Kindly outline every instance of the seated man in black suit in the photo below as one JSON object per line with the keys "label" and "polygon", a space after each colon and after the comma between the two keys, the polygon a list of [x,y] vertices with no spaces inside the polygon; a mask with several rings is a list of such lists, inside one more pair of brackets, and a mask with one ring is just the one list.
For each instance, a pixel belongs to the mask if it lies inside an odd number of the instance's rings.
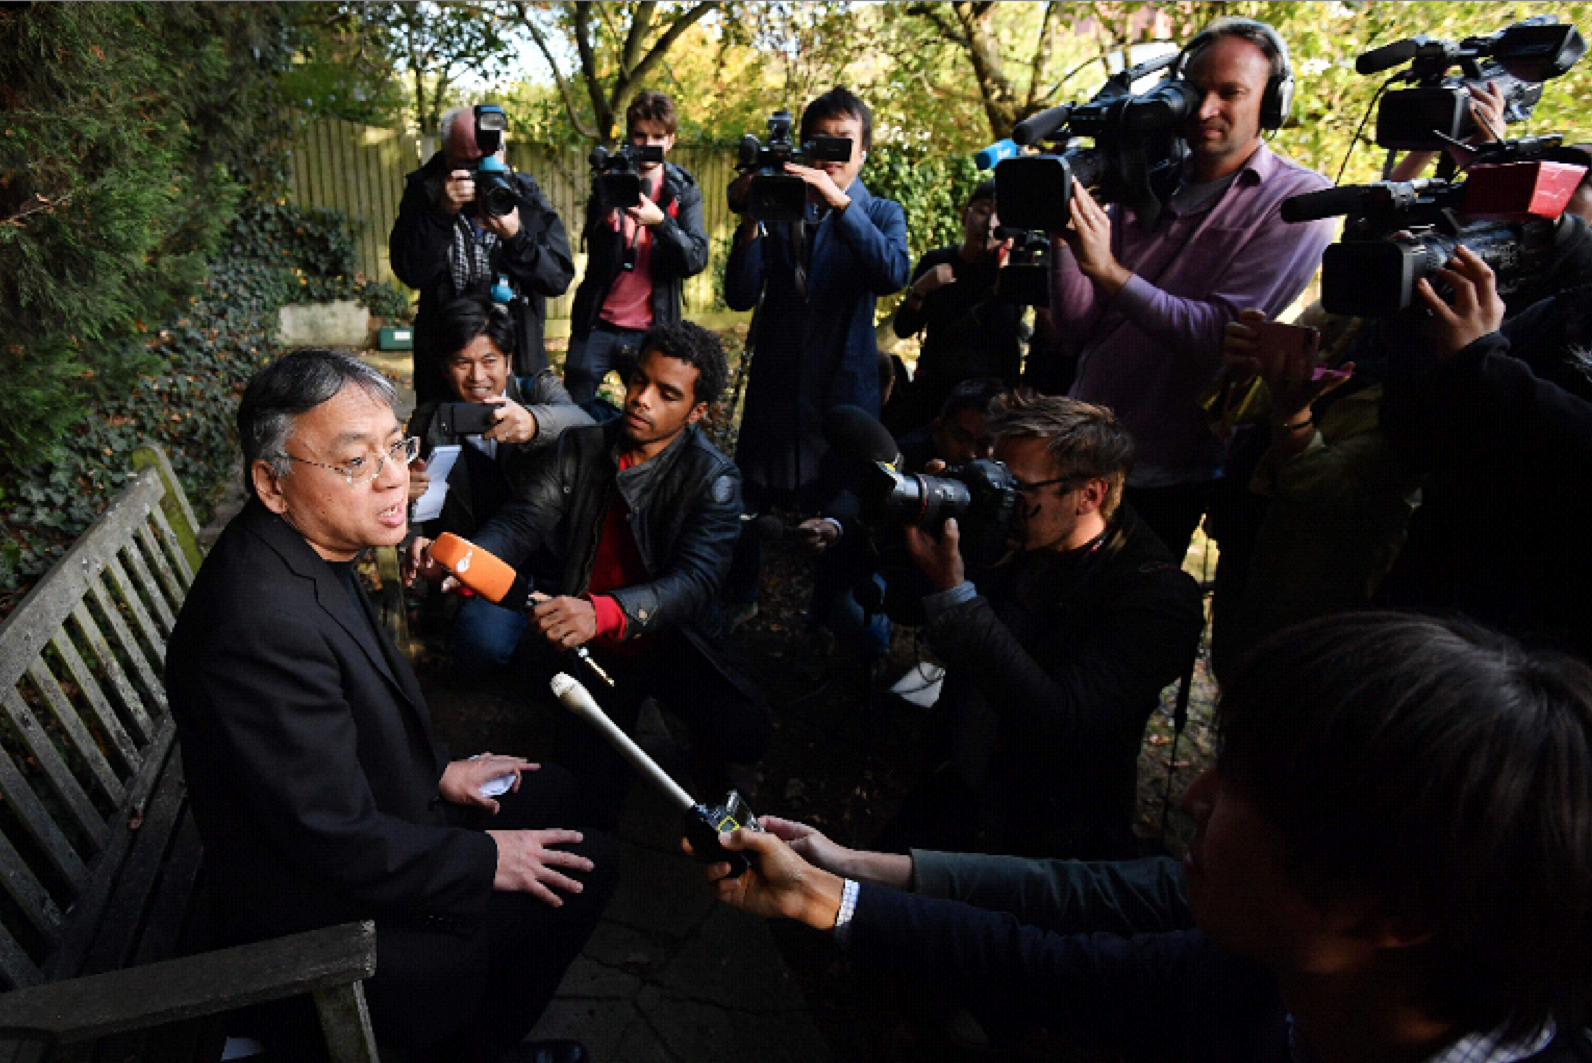
{"label": "seated man in black suit", "polygon": [[[396,545],[407,533],[407,467],[418,448],[400,433],[390,384],[376,371],[344,355],[308,349],[287,355],[251,380],[237,412],[249,501],[216,543],[190,590],[169,644],[166,677],[222,944],[237,944],[364,918],[377,922],[378,971],[365,985],[377,1039],[416,1060],[481,1061],[582,1058],[567,1041],[556,1056],[520,1044],[589,935],[615,885],[617,854],[607,838],[570,829],[584,822],[569,774],[501,754],[451,762],[433,737],[426,703],[409,664],[383,632],[352,568],[365,547]],[[257,1018],[273,1058],[301,1060],[321,1052],[305,1001],[302,1009]]]}
{"label": "seated man in black suit", "polygon": [[[721,899],[760,914],[790,917],[829,931],[861,962],[931,980],[974,1010],[992,1036],[1019,1037],[1039,1024],[1089,1050],[1086,1058],[1211,1061],[1522,1061],[1553,1063],[1592,1059],[1586,1024],[1592,991],[1592,669],[1571,657],[1526,653],[1517,643],[1467,622],[1365,612],[1322,617],[1276,633],[1239,664],[1217,707],[1217,762],[1191,784],[1184,800],[1198,827],[1183,866],[1195,929],[1164,929],[1181,921],[1182,891],[1160,865],[1116,869],[983,857],[885,857],[842,850],[798,825],[764,817],[769,833],[742,831],[720,837],[727,848],[756,851],[755,871],[727,880],[727,863],[708,869]],[[941,896],[917,896],[867,882],[892,881]]]}

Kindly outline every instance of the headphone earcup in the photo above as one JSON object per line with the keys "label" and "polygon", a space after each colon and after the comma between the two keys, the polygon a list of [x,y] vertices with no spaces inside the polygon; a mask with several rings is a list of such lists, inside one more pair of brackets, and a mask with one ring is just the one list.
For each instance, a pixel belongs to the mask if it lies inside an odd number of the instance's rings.
{"label": "headphone earcup", "polygon": [[1290,111],[1295,85],[1291,73],[1269,78],[1266,95],[1262,103],[1261,125],[1267,129],[1279,129],[1285,122]]}

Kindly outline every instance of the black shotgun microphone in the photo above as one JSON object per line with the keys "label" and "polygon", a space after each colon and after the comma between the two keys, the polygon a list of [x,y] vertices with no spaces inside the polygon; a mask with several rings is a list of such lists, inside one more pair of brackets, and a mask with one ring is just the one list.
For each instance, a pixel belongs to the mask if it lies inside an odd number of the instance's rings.
{"label": "black shotgun microphone", "polygon": [[1421,44],[1426,43],[1427,38],[1421,36],[1400,40],[1368,51],[1356,58],[1355,69],[1358,74],[1367,75],[1378,73],[1415,58]]}
{"label": "black shotgun microphone", "polygon": [[902,457],[894,437],[878,420],[857,406],[842,404],[831,408],[824,416],[823,435],[829,446],[844,456],[866,462],[877,462],[897,467],[902,464]]}

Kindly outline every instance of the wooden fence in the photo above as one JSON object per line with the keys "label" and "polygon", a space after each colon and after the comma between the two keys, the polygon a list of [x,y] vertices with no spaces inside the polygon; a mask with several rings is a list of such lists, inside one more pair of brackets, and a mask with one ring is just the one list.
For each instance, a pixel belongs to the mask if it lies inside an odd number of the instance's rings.
{"label": "wooden fence", "polygon": [[[403,189],[404,176],[422,164],[416,139],[406,133],[332,119],[314,119],[305,124],[292,150],[290,189],[294,201],[303,208],[332,208],[344,212],[353,223],[360,268],[368,277],[401,285],[392,273],[387,243]],[[509,141],[509,165],[534,177],[566,226],[575,256],[576,278],[565,296],[548,302],[549,335],[566,334],[573,294],[585,269],[586,257],[580,246],[580,230],[590,183],[585,149],[551,150]],[[687,314],[694,319],[716,317],[718,280],[736,221],[727,208],[724,189],[734,174],[733,152],[727,149],[698,149],[681,145],[672,150],[669,159],[693,173],[703,191],[705,225],[713,245],[709,268],[686,283]]]}

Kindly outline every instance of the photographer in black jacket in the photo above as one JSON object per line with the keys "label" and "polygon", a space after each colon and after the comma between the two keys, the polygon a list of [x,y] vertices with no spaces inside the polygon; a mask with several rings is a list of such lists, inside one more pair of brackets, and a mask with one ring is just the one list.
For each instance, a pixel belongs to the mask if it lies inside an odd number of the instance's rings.
{"label": "photographer in black jacket", "polygon": [[[701,193],[689,171],[666,161],[638,163],[636,169],[642,186],[639,203],[634,207],[605,209],[595,187],[587,203],[582,242],[590,257],[575,296],[565,382],[577,404],[592,400],[610,368],[626,381],[639,353],[639,344],[647,328],[681,320],[683,280],[702,272],[709,260],[709,241],[704,225]],[[627,137],[632,148],[656,148],[667,154],[676,141],[677,117],[671,98],[661,92],[639,92],[626,111]]]}
{"label": "photographer in black jacket", "polygon": [[966,578],[956,522],[948,519],[938,538],[913,526],[906,529],[907,548],[937,591],[924,599],[929,646],[947,667],[940,700],[940,767],[880,838],[880,848],[902,851],[910,847],[1110,860],[1136,854],[1131,825],[1136,799],[1137,760],[1145,725],[1163,687],[1178,679],[1192,658],[1204,620],[1199,589],[1121,498],[1133,451],[1132,439],[1110,410],[1068,398],[1019,394],[1008,399],[990,420],[996,456],[1017,480],[1019,496],[1009,558],[972,583]]}
{"label": "photographer in black jacket", "polygon": [[563,295],[573,277],[573,261],[563,224],[531,176],[521,173],[504,174],[516,201],[514,208],[496,215],[479,208],[478,179],[483,161],[489,156],[501,161],[505,153],[501,132],[483,132],[491,153],[478,144],[475,107],[450,109],[442,117],[439,134],[442,146],[422,168],[409,174],[389,243],[392,268],[401,281],[420,292],[414,331],[414,387],[418,402],[445,399],[447,391],[440,360],[452,353],[438,339],[440,308],[459,295],[485,290],[506,277],[517,336],[512,367],[515,376],[531,376],[548,365],[543,344],[546,297]]}

